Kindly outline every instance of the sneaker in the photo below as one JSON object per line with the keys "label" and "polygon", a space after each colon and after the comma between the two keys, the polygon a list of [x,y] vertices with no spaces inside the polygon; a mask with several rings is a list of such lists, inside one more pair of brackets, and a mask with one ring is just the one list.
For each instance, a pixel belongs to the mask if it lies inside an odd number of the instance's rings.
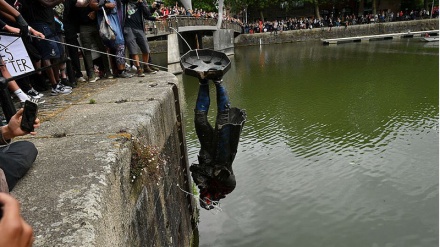
{"label": "sneaker", "polygon": [[[30,96],[29,97],[29,101],[30,101],[37,104],[37,105],[45,103],[45,100],[44,99],[40,99],[34,98]],[[20,102],[19,106],[20,108],[24,108],[25,102],[26,101],[21,101],[23,102]]]}
{"label": "sneaker", "polygon": [[139,71],[138,69],[136,75],[139,77],[145,77],[145,74],[142,72],[143,71],[139,69]]}
{"label": "sneaker", "polygon": [[100,77],[96,76],[92,79],[88,81],[90,82],[88,83],[93,83],[100,79]]}
{"label": "sneaker", "polygon": [[[45,103],[45,100],[40,98],[35,98],[31,96],[29,96],[29,101],[31,101],[37,104],[41,104]],[[23,108],[25,104],[25,102],[20,102],[20,108]]]}
{"label": "sneaker", "polygon": [[117,76],[120,78],[130,78],[133,76],[129,74],[124,70],[124,71]]}
{"label": "sneaker", "polygon": [[71,91],[72,87],[67,85],[66,85],[61,82],[60,82],[56,85],[58,85],[57,88],[58,86],[68,89],[70,89]]}
{"label": "sneaker", "polygon": [[150,69],[154,70],[155,71],[159,71],[159,69],[155,66],[150,65],[150,67],[149,65]]}
{"label": "sneaker", "polygon": [[57,88],[52,88],[51,93],[52,96],[55,96],[59,94],[63,94],[66,95],[71,93],[72,92],[72,88],[68,88],[64,86],[65,85],[59,83],[56,87]]}
{"label": "sneaker", "polygon": [[30,97],[39,99],[44,96],[44,95],[40,93],[33,88],[31,88],[27,93],[28,96]]}
{"label": "sneaker", "polygon": [[114,79],[114,76],[110,74],[109,74],[104,77],[107,79]]}
{"label": "sneaker", "polygon": [[82,77],[77,78],[77,82],[79,83],[86,82],[86,79],[85,78],[81,76]]}
{"label": "sneaker", "polygon": [[149,74],[154,74],[158,72],[154,70],[153,70],[148,66],[144,66],[144,72],[148,73]]}
{"label": "sneaker", "polygon": [[65,87],[66,88],[72,89],[75,85],[74,85],[76,82],[72,84],[72,83],[69,82],[67,78],[61,78],[60,82],[57,84],[59,84]]}

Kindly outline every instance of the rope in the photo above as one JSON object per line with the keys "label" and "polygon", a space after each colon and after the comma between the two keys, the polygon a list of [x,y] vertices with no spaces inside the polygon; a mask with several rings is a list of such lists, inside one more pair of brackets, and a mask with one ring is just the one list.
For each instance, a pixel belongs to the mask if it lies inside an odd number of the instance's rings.
{"label": "rope", "polygon": [[[222,210],[220,206],[220,201],[215,201],[211,200],[211,205],[213,206],[215,210],[209,210],[211,213],[216,214],[220,212],[222,212]],[[199,196],[186,191],[181,188],[180,188],[179,184],[176,184],[176,185],[182,192],[186,193],[186,194],[191,196],[197,200],[202,201],[203,203],[203,201]],[[209,198],[204,198],[207,199]]]}
{"label": "rope", "polygon": [[[137,62],[136,60],[125,57],[114,55],[109,53],[103,52],[96,50],[70,44],[59,41],[52,40],[35,36],[31,34],[28,35],[31,37],[36,38],[40,40],[43,40],[56,43],[63,45],[85,50],[93,52],[118,58],[123,58],[130,61]],[[166,70],[169,68],[146,62],[140,61],[138,61],[141,64],[146,65],[153,65],[156,67]],[[10,33],[2,32],[0,32],[0,34],[6,34],[11,35]],[[8,47],[10,45],[9,43]]]}

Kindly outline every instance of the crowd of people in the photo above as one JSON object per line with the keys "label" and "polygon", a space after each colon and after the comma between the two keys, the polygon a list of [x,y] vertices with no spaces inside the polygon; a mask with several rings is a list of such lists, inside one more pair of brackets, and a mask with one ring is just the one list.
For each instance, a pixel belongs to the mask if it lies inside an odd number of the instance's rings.
{"label": "crowd of people", "polygon": [[390,10],[383,10],[378,14],[366,14],[357,16],[353,14],[341,15],[343,14],[333,15],[335,14],[324,15],[320,18],[310,17],[293,17],[282,19],[277,19],[270,21],[264,21],[258,20],[254,22],[245,24],[244,27],[244,33],[259,33],[268,32],[276,34],[280,31],[298,30],[303,29],[323,28],[328,27],[330,31],[332,27],[340,27],[342,26],[346,28],[352,25],[358,25],[375,23],[414,20],[418,19],[437,18],[439,14],[437,7],[431,14],[429,10],[421,9],[423,10],[400,11],[395,13]]}
{"label": "crowd of people", "polygon": [[[11,80],[8,86],[11,92],[22,102],[30,99],[44,101],[42,91],[50,90],[50,95],[61,95],[70,94],[78,82],[95,82],[102,78],[128,78],[134,76],[126,70],[126,61],[125,56],[127,51],[137,69],[136,75],[142,77],[147,73],[154,73],[158,70],[149,66],[150,56],[150,49],[144,33],[145,26],[143,21],[148,20],[156,21],[160,18],[156,13],[162,7],[154,3],[149,6],[145,0],[75,0],[71,1],[57,0],[1,0],[2,6],[1,10],[0,27],[3,32],[15,33],[21,36],[27,52],[37,72],[18,80],[12,80],[10,75],[5,66],[0,66],[3,78]],[[99,26],[103,18],[107,18],[114,33],[115,39],[105,40],[100,35]],[[91,50],[96,49],[101,54],[109,53],[109,56],[101,56],[100,60],[93,59]],[[66,69],[67,65],[71,65],[71,71],[75,76],[69,77]],[[80,55],[83,59],[86,75],[81,71]],[[99,64],[100,71],[95,70],[95,64]],[[69,57],[69,64],[65,63]],[[77,49],[82,46],[86,49]],[[138,54],[142,54],[141,59]]]}

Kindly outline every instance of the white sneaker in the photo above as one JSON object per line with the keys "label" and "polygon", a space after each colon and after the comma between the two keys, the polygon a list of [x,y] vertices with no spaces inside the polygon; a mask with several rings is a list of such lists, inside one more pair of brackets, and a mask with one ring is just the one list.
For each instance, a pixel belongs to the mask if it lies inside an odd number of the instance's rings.
{"label": "white sneaker", "polygon": [[55,89],[53,88],[52,87],[51,94],[52,96],[56,96],[57,95],[62,94],[66,95],[71,93],[72,91],[72,89],[70,88],[63,87],[65,86],[61,84],[58,84]]}
{"label": "white sneaker", "polygon": [[[31,101],[37,104],[41,104],[45,103],[45,100],[40,98],[36,98],[31,96],[28,96],[30,101]],[[21,108],[24,107],[24,102],[21,102]]]}
{"label": "white sneaker", "polygon": [[44,96],[42,93],[40,93],[33,88],[31,88],[27,93],[28,96],[36,99],[39,99]]}
{"label": "white sneaker", "polygon": [[89,79],[89,83],[93,83],[100,79],[101,78],[97,76],[92,79],[90,81]]}
{"label": "white sneaker", "polygon": [[70,89],[71,91],[72,87],[70,86],[68,86],[61,83],[63,82],[59,81],[57,85],[58,88],[58,86],[68,89]]}
{"label": "white sneaker", "polygon": [[83,77],[79,77],[78,79],[77,77],[77,82],[86,82],[86,79]]}

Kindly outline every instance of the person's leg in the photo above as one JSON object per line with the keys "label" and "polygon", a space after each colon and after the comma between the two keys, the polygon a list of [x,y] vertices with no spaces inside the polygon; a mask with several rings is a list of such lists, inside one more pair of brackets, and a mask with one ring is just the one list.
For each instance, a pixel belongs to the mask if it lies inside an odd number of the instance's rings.
{"label": "person's leg", "polygon": [[195,110],[194,109],[195,115],[194,122],[197,136],[201,145],[201,155],[204,150],[210,153],[212,149],[212,144],[214,133],[213,127],[210,124],[207,118],[208,113],[210,104],[209,85],[209,81],[205,79],[199,81],[200,85],[199,86],[199,90]]}
{"label": "person's leg", "polygon": [[9,191],[13,189],[20,178],[24,176],[30,168],[37,157],[38,151],[33,143],[26,141],[18,141],[12,143],[8,146],[0,148],[0,167],[3,171],[6,177],[7,183],[9,187]]}
{"label": "person's leg", "polygon": [[81,70],[80,60],[78,50],[77,46],[78,47],[80,47],[78,40],[78,37],[75,32],[75,35],[70,35],[69,37],[66,33],[66,43],[69,44],[76,46],[77,47],[67,46],[67,52],[69,59],[70,57],[70,62],[74,71],[76,79],[78,80],[83,77]]}
{"label": "person's leg", "polygon": [[229,116],[230,104],[228,95],[226,90],[222,83],[222,79],[214,80],[216,88],[217,104],[217,110],[216,127],[218,138],[217,144],[216,161],[220,164],[226,164],[231,156],[230,139],[230,127],[232,126],[228,125],[229,121]]}
{"label": "person's leg", "polygon": [[2,169],[0,167],[0,192],[7,193],[9,193],[9,189],[6,179],[6,177]]}
{"label": "person's leg", "polygon": [[133,31],[137,45],[138,45],[142,53],[143,67],[143,71],[147,73],[156,73],[156,71],[151,69],[148,64],[149,62],[150,49],[148,43],[148,41],[143,31],[141,30],[135,30],[137,29],[133,30]]}
{"label": "person's leg", "polygon": [[[130,56],[134,61],[130,61],[130,63],[131,64],[133,63],[137,70],[137,76],[142,77],[144,77],[143,71],[141,67],[140,67],[138,51],[138,45],[137,40],[135,34],[135,29],[130,28],[125,26],[124,31],[124,38],[126,43],[126,47]],[[132,65],[130,65],[130,67],[131,69]]]}
{"label": "person's leg", "polygon": [[[21,102],[23,102],[30,99],[29,98],[28,95],[23,92],[14,80],[8,82],[8,89],[13,92],[19,98]],[[12,77],[3,61],[0,56],[0,74],[6,79],[8,79]]]}
{"label": "person's leg", "polygon": [[[97,45],[97,43],[95,38],[93,35],[93,31],[94,31],[93,27],[85,25],[81,25],[83,26],[80,26],[80,39],[82,44],[84,48],[88,48],[83,50],[85,64],[86,68],[85,67],[89,82],[91,81],[94,82],[97,80],[94,72],[93,63],[92,52],[89,50],[92,49],[92,44],[96,42]],[[99,43],[103,42],[99,40]]]}
{"label": "person's leg", "polygon": [[125,46],[124,44],[120,44],[116,46],[116,54],[115,52],[116,57],[116,59],[115,57],[118,73],[118,77],[123,78],[130,78],[133,76],[129,74],[128,74],[126,70],[125,69]]}
{"label": "person's leg", "polygon": [[[107,53],[107,47],[104,46],[99,35],[99,32],[95,25],[94,27],[93,25],[93,30],[90,34],[91,37],[94,41],[98,48],[98,51],[105,53]],[[102,66],[104,67],[102,68],[105,73],[105,76],[108,78],[113,78],[111,71],[111,67],[109,62],[109,58],[107,54],[101,54]]]}

